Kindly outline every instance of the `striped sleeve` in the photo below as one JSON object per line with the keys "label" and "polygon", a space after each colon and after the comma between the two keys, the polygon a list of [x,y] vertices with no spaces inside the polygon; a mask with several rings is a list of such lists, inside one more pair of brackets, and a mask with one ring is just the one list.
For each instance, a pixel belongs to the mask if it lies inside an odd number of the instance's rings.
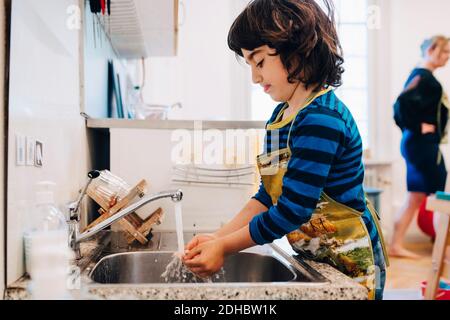
{"label": "striped sleeve", "polygon": [[250,233],[254,242],[260,245],[274,241],[295,230],[310,219],[326,183],[331,166],[336,156],[340,151],[345,140],[346,127],[344,122],[336,112],[322,112],[313,110],[305,115],[303,119],[298,121],[293,129],[290,145],[292,152],[287,171],[283,179],[282,193],[276,205],[271,206],[268,211],[254,217],[250,223]]}
{"label": "striped sleeve", "polygon": [[261,181],[259,189],[257,193],[252,198],[258,201],[262,204],[268,208],[270,208],[273,204],[271,198],[265,189],[264,185],[263,185],[262,181]]}

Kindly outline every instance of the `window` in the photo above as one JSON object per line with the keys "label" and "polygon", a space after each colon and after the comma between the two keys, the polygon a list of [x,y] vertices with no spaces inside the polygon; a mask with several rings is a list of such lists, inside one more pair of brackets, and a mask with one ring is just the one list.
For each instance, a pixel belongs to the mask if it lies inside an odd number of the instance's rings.
{"label": "window", "polygon": [[[338,31],[342,47],[343,47],[345,61],[344,65],[345,71],[343,75],[343,85],[336,92],[337,96],[346,104],[352,113],[357,123],[363,141],[364,149],[369,148],[370,141],[369,136],[370,129],[369,124],[369,93],[368,68],[369,64],[368,53],[368,31],[367,26],[368,0],[334,0],[336,11],[336,18]],[[262,91],[260,86],[252,84],[251,93],[251,114],[252,120],[268,120],[276,104],[270,97]]]}
{"label": "window", "polygon": [[338,96],[348,107],[352,113],[357,123],[363,142],[364,148],[367,149],[370,141],[369,136],[370,129],[369,124],[369,93],[368,68],[369,64],[368,57],[368,43],[367,12],[368,4],[367,0],[335,0],[339,36],[344,53],[344,65],[345,71],[343,75],[343,85],[335,92]]}

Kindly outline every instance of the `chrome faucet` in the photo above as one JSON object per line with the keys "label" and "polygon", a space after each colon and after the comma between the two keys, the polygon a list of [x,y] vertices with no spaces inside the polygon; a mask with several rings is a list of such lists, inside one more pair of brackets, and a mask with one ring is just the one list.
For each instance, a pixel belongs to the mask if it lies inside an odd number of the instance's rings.
{"label": "chrome faucet", "polygon": [[[93,236],[102,230],[147,204],[154,201],[165,198],[171,198],[173,202],[178,202],[182,200],[183,195],[182,191],[178,189],[179,190],[167,191],[145,196],[138,201],[122,209],[110,217],[80,234],[79,231],[79,222],[80,220],[78,212],[79,205],[76,207],[78,211],[72,211],[73,206],[69,208],[71,211],[71,216],[68,222],[69,238],[69,245],[75,253],[77,259],[81,259],[81,254],[79,245],[81,241],[83,241]],[[85,194],[81,194],[79,198],[80,200]],[[87,188],[82,189],[86,190]]]}

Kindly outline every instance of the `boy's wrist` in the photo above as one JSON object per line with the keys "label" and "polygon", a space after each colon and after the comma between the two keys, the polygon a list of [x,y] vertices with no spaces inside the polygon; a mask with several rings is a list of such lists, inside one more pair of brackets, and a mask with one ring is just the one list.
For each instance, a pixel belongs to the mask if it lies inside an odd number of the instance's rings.
{"label": "boy's wrist", "polygon": [[216,238],[217,239],[218,239],[222,237],[221,233],[220,235],[220,230],[217,231],[211,234]]}
{"label": "boy's wrist", "polygon": [[217,239],[219,245],[222,247],[224,255],[228,255],[228,254],[232,253],[229,239],[226,239],[229,237],[222,237]]}
{"label": "boy's wrist", "polygon": [[249,227],[248,225],[231,234],[229,234],[218,239],[219,243],[222,247],[225,255],[232,254],[253,246],[256,245],[252,239],[249,231]]}

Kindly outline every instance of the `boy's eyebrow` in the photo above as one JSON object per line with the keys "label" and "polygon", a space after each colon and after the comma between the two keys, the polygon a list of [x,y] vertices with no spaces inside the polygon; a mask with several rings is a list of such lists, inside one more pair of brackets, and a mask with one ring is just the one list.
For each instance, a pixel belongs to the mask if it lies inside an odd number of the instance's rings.
{"label": "boy's eyebrow", "polygon": [[254,56],[255,55],[263,50],[259,49],[256,49],[256,50],[251,53],[250,52],[249,58],[248,60],[246,59],[245,60],[246,64],[250,64],[248,62],[249,59],[250,60],[252,60]]}

